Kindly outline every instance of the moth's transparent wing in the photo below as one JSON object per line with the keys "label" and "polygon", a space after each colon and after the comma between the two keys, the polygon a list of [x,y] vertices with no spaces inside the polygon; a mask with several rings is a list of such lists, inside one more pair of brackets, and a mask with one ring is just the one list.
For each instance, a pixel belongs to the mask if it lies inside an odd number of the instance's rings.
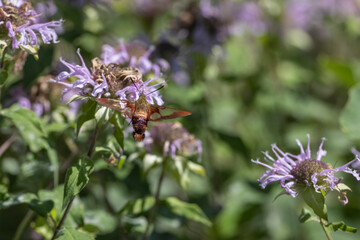
{"label": "moth's transparent wing", "polygon": [[129,118],[131,118],[133,114],[135,107],[135,103],[124,100],[115,99],[107,98],[99,98],[95,100],[102,105],[113,109],[120,112],[125,115]]}
{"label": "moth's transparent wing", "polygon": [[150,105],[149,120],[150,121],[158,121],[166,119],[171,119],[191,115],[191,113],[186,111],[162,106],[154,105]]}

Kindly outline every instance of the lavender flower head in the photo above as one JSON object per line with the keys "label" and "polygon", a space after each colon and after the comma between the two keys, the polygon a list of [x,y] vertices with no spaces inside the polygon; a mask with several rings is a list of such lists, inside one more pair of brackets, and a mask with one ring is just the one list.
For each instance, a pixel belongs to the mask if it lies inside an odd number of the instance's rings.
{"label": "lavender flower head", "polygon": [[149,134],[144,140],[144,144],[148,151],[148,152],[158,150],[162,152],[164,156],[170,156],[173,158],[177,155],[183,155],[188,156],[197,155],[200,159],[202,152],[202,146],[201,141],[197,139],[192,135],[178,122],[170,123],[161,122],[154,124]]}
{"label": "lavender flower head", "polygon": [[34,9],[30,3],[26,1],[12,0],[0,0],[0,32],[7,35],[12,43],[12,48],[17,49],[23,46],[30,46],[39,48],[39,40],[36,34],[40,34],[43,43],[46,44],[54,43],[58,43],[58,36],[53,28],[60,26],[62,24],[63,20],[40,23],[39,20],[39,15]]}
{"label": "lavender flower head", "polygon": [[[250,160],[253,162],[268,168],[259,180],[261,187],[264,188],[271,182],[279,181],[284,190],[293,197],[295,197],[300,193],[298,189],[304,189],[304,187],[313,187],[316,192],[324,191],[326,193],[333,190],[338,190],[337,186],[343,178],[334,177],[334,173],[339,172],[343,172],[351,174],[358,180],[360,180],[359,172],[350,168],[350,165],[360,161],[358,157],[342,166],[335,168],[321,160],[322,157],[326,156],[326,151],[322,149],[325,139],[323,138],[320,145],[315,159],[311,158],[310,145],[310,136],[308,133],[308,143],[305,151],[299,140],[296,140],[300,148],[300,154],[296,155],[290,153],[286,153],[281,150],[274,144],[272,146],[272,150],[276,158],[273,158],[268,152],[264,152],[266,163],[256,160]],[[340,191],[345,200],[341,200],[339,195],[339,200],[343,205],[347,204],[348,200],[345,192]]]}
{"label": "lavender flower head", "polygon": [[122,66],[128,66],[138,68],[143,75],[147,74],[153,71],[155,77],[161,77],[161,72],[168,70],[169,66],[168,62],[163,59],[159,59],[151,60],[151,55],[155,50],[154,45],[147,49],[142,44],[136,43],[127,44],[125,45],[123,40],[119,38],[117,46],[106,45],[102,46],[102,52],[101,57],[104,64],[116,63]]}
{"label": "lavender flower head", "polygon": [[[72,64],[60,59],[60,61],[70,70],[61,72],[54,80],[56,82],[66,86],[63,92],[63,96],[67,96],[69,99],[69,93],[92,98],[99,98],[103,97],[116,98],[123,100],[136,101],[141,94],[144,93],[149,103],[152,104],[162,105],[163,101],[158,91],[155,91],[156,87],[164,83],[165,82],[149,85],[158,78],[150,79],[144,82],[142,80],[142,74],[139,69],[132,67],[126,67],[122,68],[119,64],[112,63],[108,64],[104,64],[99,58],[94,58],[92,61],[92,68],[90,69],[86,66],[79,49],[77,52],[81,61],[81,65]],[[68,82],[68,78],[75,78],[75,82]]]}

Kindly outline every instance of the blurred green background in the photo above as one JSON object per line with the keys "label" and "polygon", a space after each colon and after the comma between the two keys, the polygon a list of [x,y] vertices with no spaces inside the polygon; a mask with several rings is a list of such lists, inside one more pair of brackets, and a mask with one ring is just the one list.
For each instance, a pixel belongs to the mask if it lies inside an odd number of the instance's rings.
{"label": "blurred green background", "polygon": [[[273,199],[282,189],[275,182],[262,191],[257,180],[266,169],[251,163],[251,159],[263,158],[262,151],[271,151],[271,143],[276,143],[283,151],[299,154],[295,138],[306,144],[306,134],[310,133],[312,154],[316,153],[322,137],[327,138],[324,147],[328,154],[323,160],[335,166],[340,166],[353,159],[350,147],[360,147],[358,125],[360,118],[359,102],[360,52],[360,4],[358,0],[278,1],[211,1],[114,0],[104,4],[99,1],[55,1],[57,12],[49,18],[66,20],[59,44],[41,47],[37,62],[32,56],[28,57],[22,72],[13,75],[8,83],[2,88],[1,104],[11,97],[10,89],[21,85],[28,94],[41,76],[59,73],[59,56],[70,62],[78,62],[75,49],[80,48],[88,67],[92,58],[100,55],[102,44],[115,44],[120,37],[127,42],[138,40],[156,47],[155,54],[167,60],[172,68],[163,75],[168,85],[160,91],[166,104],[192,112],[192,116],[180,120],[190,133],[203,142],[202,164],[206,169],[206,178],[191,173],[188,189],[182,189],[168,173],[160,196],[175,196],[198,205],[213,223],[210,227],[177,217],[160,207],[152,239],[258,239],[295,240],[326,239],[320,225],[314,222],[302,224],[297,220],[304,203],[289,196]],[[141,231],[142,216],[121,220],[113,214],[131,200],[153,194],[160,170],[156,168],[144,175],[134,153],[141,152],[130,137],[125,140],[125,156],[136,159],[128,162],[120,170],[104,164],[99,155],[88,185],[74,204],[74,210],[82,211],[85,219],[84,229],[97,234],[97,239],[118,239],[124,229],[129,228],[132,233]],[[44,150],[32,153],[8,118],[0,118],[0,143],[14,135],[15,141],[1,157],[1,181],[10,193],[34,193],[41,197],[46,195],[61,201],[62,190],[49,186],[53,170]],[[41,117],[51,128],[47,140],[59,155],[59,183],[63,183],[66,168],[73,163],[78,156],[86,151],[91,128],[85,129],[77,139],[74,132],[76,117],[66,117],[67,106],[60,104],[60,94],[52,95],[52,111]],[[342,206],[337,200],[337,194],[329,194],[327,201],[330,221],[344,220],[349,226],[360,227],[360,184],[351,176],[344,175],[344,182],[353,189],[348,195],[349,204]],[[11,239],[29,209],[24,204],[0,210],[0,239]],[[33,217],[22,239],[42,239],[38,232],[49,232],[39,218]],[[337,232],[331,234],[336,239],[360,239],[360,234]],[[111,139],[111,128],[106,128],[96,145],[106,145]],[[176,78],[176,73],[182,73],[187,81]],[[127,239],[137,238],[130,234]]]}

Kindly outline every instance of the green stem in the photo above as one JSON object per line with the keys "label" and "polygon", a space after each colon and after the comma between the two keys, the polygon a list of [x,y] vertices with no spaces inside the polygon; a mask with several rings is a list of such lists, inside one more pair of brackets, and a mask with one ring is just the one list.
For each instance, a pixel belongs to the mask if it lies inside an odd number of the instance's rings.
{"label": "green stem", "polygon": [[24,231],[28,225],[35,214],[34,211],[29,210],[26,214],[25,216],[18,227],[15,233],[13,240],[19,240],[21,237]]}
{"label": "green stem", "polygon": [[[56,228],[52,237],[51,240],[54,240],[56,237],[61,228],[64,223],[65,220],[70,210],[73,201],[75,197],[74,195],[71,200],[70,200],[62,217],[57,227]],[[97,123],[94,131],[90,145],[87,155],[88,158],[91,158],[95,145],[95,143],[97,136],[99,128]]]}
{"label": "green stem", "polygon": [[324,231],[326,236],[328,240],[333,240],[333,239],[330,234],[325,227],[325,224],[323,219],[321,217],[320,220],[320,224],[323,230]]}
{"label": "green stem", "polygon": [[150,228],[151,225],[154,219],[154,217],[156,213],[159,202],[160,192],[161,187],[165,173],[165,169],[166,163],[167,158],[165,157],[163,161],[161,173],[158,183],[156,192],[155,197],[155,202],[153,207],[149,215],[147,224],[146,229],[142,238],[142,240],[146,240],[147,239]]}

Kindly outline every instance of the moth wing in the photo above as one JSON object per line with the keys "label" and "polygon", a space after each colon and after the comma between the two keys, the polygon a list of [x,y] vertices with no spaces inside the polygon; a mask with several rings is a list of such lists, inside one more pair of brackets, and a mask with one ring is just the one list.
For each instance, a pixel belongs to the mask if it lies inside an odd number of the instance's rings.
{"label": "moth wing", "polygon": [[191,115],[191,113],[187,111],[175,109],[173,108],[155,105],[150,105],[150,110],[149,117],[150,115],[149,121],[160,121],[166,119],[171,119]]}
{"label": "moth wing", "polygon": [[132,102],[130,102],[125,100],[106,98],[99,98],[95,100],[100,104],[107,107],[111,108],[124,114],[128,117],[131,118],[133,114],[135,108],[135,104]]}

